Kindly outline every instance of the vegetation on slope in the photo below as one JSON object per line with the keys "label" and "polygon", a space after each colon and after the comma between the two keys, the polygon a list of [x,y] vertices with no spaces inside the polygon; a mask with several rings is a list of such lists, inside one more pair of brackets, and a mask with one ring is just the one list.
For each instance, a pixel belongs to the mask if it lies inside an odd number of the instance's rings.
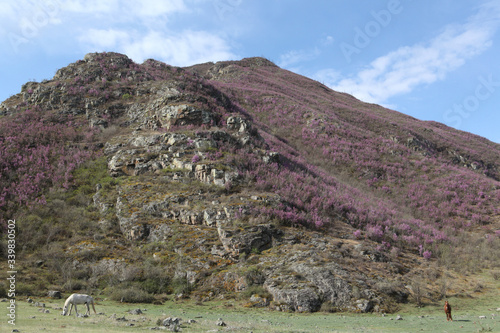
{"label": "vegetation on slope", "polygon": [[[21,92],[1,104],[0,135],[0,220],[3,230],[7,219],[16,218],[23,269],[29,271],[19,283],[19,292],[28,294],[55,287],[68,291],[104,289],[117,300],[151,301],[154,294],[197,292],[199,299],[214,297],[211,289],[223,294],[247,289],[249,296],[299,284],[308,289],[313,268],[296,271],[279,261],[291,250],[298,254],[289,260],[310,261],[340,276],[357,274],[350,292],[358,298],[376,298],[355,290],[371,289],[403,301],[409,296],[402,281],[411,282],[424,271],[437,289],[437,280],[446,283],[446,273],[433,265],[467,271],[492,267],[500,250],[500,221],[499,144],[431,122],[424,122],[359,100],[282,69],[262,58],[199,65],[182,70],[151,59],[139,65],[119,53],[88,54],[84,59],[59,70],[51,81],[24,84]],[[272,233],[272,243],[230,248],[233,241],[240,241],[257,229]],[[284,230],[285,237],[268,227],[269,223]],[[390,309],[392,304],[377,301],[380,308]],[[381,284],[379,280],[391,280],[395,275],[394,284]],[[321,304],[312,302],[309,309],[318,310]],[[286,307],[278,302],[275,307],[298,309],[297,305]],[[360,273],[348,270],[355,265]]]}

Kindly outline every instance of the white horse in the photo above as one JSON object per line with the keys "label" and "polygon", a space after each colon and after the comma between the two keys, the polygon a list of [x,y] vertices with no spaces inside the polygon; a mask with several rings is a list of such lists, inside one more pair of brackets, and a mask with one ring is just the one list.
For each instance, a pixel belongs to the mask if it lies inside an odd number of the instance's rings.
{"label": "white horse", "polygon": [[[77,304],[85,304],[87,309],[87,311],[85,315],[89,315],[90,313],[90,309],[89,304],[92,304],[92,307],[94,311],[95,314],[96,312],[94,305],[94,301],[92,297],[88,295],[84,294],[71,294],[66,300],[63,309],[62,315],[65,316],[66,314],[71,315],[71,311],[74,305],[75,311],[77,316],[79,315],[77,311]],[[70,306],[69,310],[69,314],[68,311],[68,306]]]}

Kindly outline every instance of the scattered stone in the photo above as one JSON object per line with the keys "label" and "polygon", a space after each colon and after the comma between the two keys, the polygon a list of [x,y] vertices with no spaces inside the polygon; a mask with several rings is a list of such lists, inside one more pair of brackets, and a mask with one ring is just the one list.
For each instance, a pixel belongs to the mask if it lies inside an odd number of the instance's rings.
{"label": "scattered stone", "polygon": [[142,313],[141,309],[138,308],[133,310],[128,311],[129,314],[136,315],[143,314],[143,311]]}
{"label": "scattered stone", "polygon": [[179,325],[181,321],[181,319],[176,317],[172,318],[173,317],[169,317],[165,319],[164,319],[162,323],[162,325],[168,327],[176,325]]}
{"label": "scattered stone", "polygon": [[35,302],[30,298],[29,299],[28,297],[27,302],[31,304]]}
{"label": "scattered stone", "polygon": [[486,316],[479,316],[479,319],[486,319]]}
{"label": "scattered stone", "polygon": [[218,318],[218,320],[216,324],[218,325],[216,326],[219,326],[224,327],[228,325],[221,319],[223,318]]}
{"label": "scattered stone", "polygon": [[48,297],[50,297],[56,299],[61,299],[62,297],[62,295],[60,291],[55,290],[52,290],[48,291]]}
{"label": "scattered stone", "polygon": [[395,320],[403,320],[403,318],[399,315],[398,314]]}

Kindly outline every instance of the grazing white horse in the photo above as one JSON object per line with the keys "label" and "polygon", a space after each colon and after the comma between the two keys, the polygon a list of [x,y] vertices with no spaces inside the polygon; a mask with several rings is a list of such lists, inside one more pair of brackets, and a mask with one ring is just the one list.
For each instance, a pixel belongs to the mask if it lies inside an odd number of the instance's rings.
{"label": "grazing white horse", "polygon": [[[94,305],[94,302],[92,297],[88,295],[84,294],[71,294],[66,300],[63,309],[62,315],[65,316],[66,314],[71,315],[71,311],[73,307],[74,306],[77,317],[78,315],[77,308],[76,304],[85,304],[87,309],[87,311],[85,315],[89,315],[90,313],[90,309],[89,304],[92,304],[92,307],[94,311],[95,314],[96,312]],[[70,306],[69,310],[69,314],[68,311],[68,306]]]}

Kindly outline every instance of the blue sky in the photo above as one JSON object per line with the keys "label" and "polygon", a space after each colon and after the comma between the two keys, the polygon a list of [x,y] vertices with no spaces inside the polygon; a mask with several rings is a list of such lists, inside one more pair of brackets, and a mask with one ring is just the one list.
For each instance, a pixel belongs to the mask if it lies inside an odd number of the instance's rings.
{"label": "blue sky", "polygon": [[187,0],[0,0],[0,101],[19,92],[22,84],[28,81],[52,78],[56,70],[80,59],[88,52],[112,51],[124,53],[137,62],[152,58],[177,66],[263,55],[281,67],[317,80],[336,90],[349,93],[364,101],[380,104],[423,120],[434,120],[456,128],[475,133],[500,144],[500,0],[466,1],[435,0]]}

